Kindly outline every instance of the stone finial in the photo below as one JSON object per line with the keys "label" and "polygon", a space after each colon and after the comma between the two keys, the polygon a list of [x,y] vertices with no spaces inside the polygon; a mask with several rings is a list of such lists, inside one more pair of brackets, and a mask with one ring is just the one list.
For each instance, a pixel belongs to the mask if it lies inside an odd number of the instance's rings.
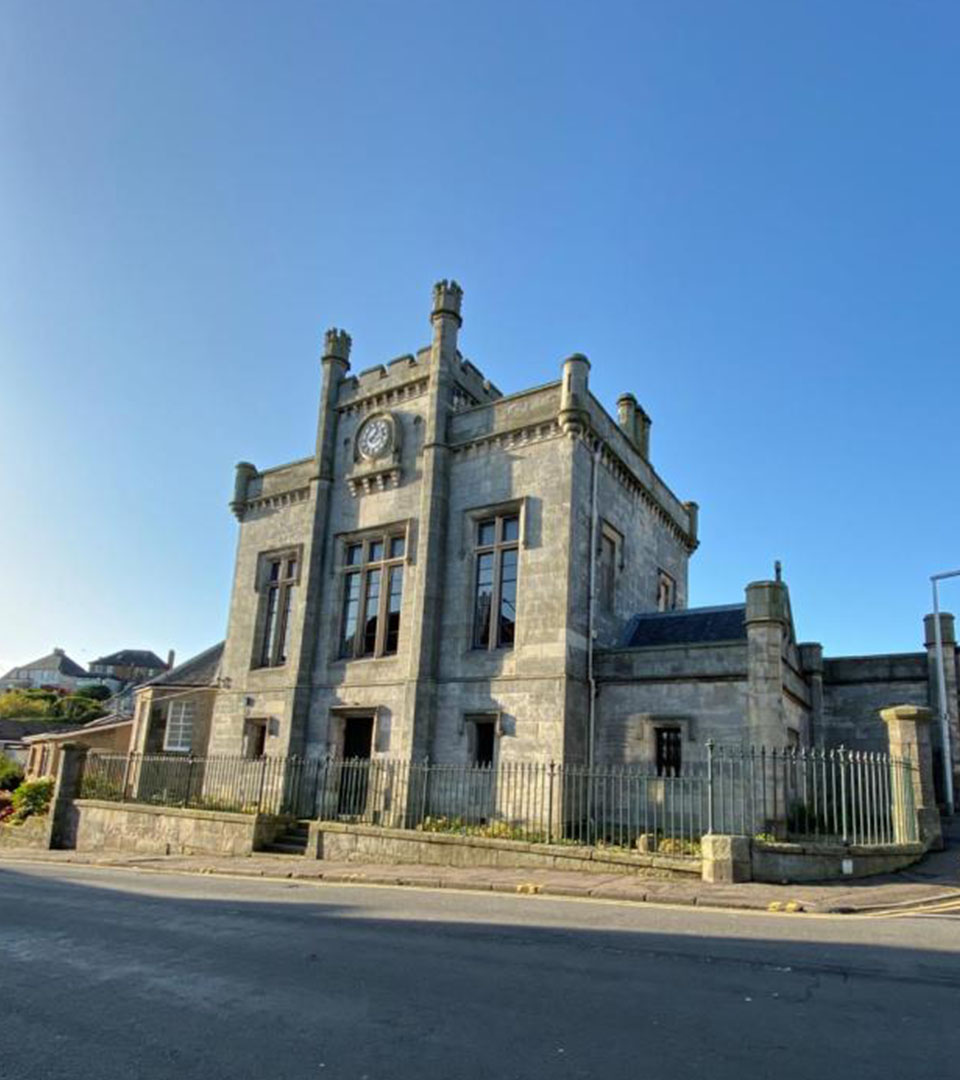
{"label": "stone finial", "polygon": [[688,514],[689,530],[688,534],[695,545],[699,543],[699,504],[695,501],[690,500],[682,503]]}
{"label": "stone finial", "polygon": [[431,315],[432,320],[444,317],[450,317],[456,320],[458,326],[462,325],[461,310],[463,291],[460,285],[454,280],[443,279],[435,284],[433,288],[433,303]]}
{"label": "stone finial", "polygon": [[824,667],[823,654],[823,648],[820,643],[812,642],[798,643],[802,669],[806,673],[814,675],[822,675]]}
{"label": "stone finial", "polygon": [[589,379],[590,363],[587,357],[580,353],[573,353],[563,363],[563,369],[561,389],[561,404],[559,416],[560,425],[565,434],[574,437],[585,431],[589,396]]}
{"label": "stone finial", "polygon": [[334,359],[339,360],[349,365],[349,358],[352,342],[350,335],[345,331],[334,327],[327,330],[324,337],[324,345],[323,360]]}
{"label": "stone finial", "polygon": [[635,417],[637,402],[635,396],[628,392],[620,395],[617,400],[618,425],[630,441],[634,440]]}
{"label": "stone finial", "polygon": [[650,443],[650,431],[652,424],[652,420],[642,407],[637,406],[635,413],[635,432],[634,441],[641,456],[645,461],[649,461]]}
{"label": "stone finial", "polygon": [[786,589],[781,581],[757,581],[749,584],[746,588],[746,608],[745,619],[746,623],[778,622],[786,625],[789,621],[789,612]]}
{"label": "stone finial", "polygon": [[249,482],[257,473],[256,467],[251,463],[241,461],[236,466],[234,494],[230,504],[230,509],[240,521],[246,502]]}
{"label": "stone finial", "polygon": [[[945,646],[949,645],[956,646],[955,619],[952,613],[940,611],[940,620],[941,642]],[[936,642],[935,615],[931,613],[924,616],[925,645],[929,648],[934,647]]]}

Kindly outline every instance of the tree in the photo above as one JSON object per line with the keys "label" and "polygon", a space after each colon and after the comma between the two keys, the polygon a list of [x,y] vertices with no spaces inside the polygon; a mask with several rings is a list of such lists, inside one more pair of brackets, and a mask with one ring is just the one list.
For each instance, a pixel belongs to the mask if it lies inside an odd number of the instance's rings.
{"label": "tree", "polygon": [[100,702],[78,694],[74,694],[61,699],[58,703],[58,715],[65,721],[72,723],[84,723],[104,715],[105,711]]}
{"label": "tree", "polygon": [[50,718],[56,714],[51,712],[51,702],[46,699],[46,692],[38,692],[15,690],[9,690],[0,695],[0,719],[23,718]]}
{"label": "tree", "polygon": [[99,701],[103,701],[111,696],[111,690],[107,686],[100,684],[83,687],[75,691],[74,697],[84,697]]}
{"label": "tree", "polygon": [[14,791],[23,780],[24,774],[23,768],[18,762],[3,754],[0,754],[0,791]]}

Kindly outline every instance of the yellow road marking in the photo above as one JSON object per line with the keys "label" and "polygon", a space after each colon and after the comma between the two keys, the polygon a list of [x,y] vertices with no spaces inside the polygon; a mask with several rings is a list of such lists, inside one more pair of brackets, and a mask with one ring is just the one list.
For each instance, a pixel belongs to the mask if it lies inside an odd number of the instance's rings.
{"label": "yellow road marking", "polygon": [[953,912],[960,912],[960,897],[950,900],[927,904],[920,902],[910,907],[893,909],[884,909],[879,911],[864,913],[871,917],[878,917],[889,918],[913,916],[923,914],[937,914]]}

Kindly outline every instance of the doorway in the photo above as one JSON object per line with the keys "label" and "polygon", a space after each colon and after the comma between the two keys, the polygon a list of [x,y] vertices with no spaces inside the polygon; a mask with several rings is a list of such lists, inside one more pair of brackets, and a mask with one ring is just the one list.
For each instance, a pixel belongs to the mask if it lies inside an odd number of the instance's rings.
{"label": "doorway", "polygon": [[353,716],[345,718],[344,728],[342,758],[346,761],[357,759],[364,760],[370,760],[372,749],[373,725],[373,716]]}
{"label": "doorway", "polygon": [[356,820],[363,818],[366,808],[370,777],[374,716],[351,716],[344,719],[342,759],[338,800],[338,815]]}

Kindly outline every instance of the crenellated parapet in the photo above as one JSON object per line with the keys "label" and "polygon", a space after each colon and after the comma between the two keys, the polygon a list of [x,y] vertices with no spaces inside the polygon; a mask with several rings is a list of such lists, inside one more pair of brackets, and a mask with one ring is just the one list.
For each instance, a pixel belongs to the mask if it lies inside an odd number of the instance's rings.
{"label": "crenellated parapet", "polygon": [[433,301],[431,319],[435,321],[444,317],[449,317],[455,320],[458,327],[462,325],[461,311],[463,291],[460,285],[454,280],[443,279],[435,284],[433,288]]}
{"label": "crenellated parapet", "polygon": [[344,330],[335,327],[327,330],[324,337],[324,345],[323,360],[339,360],[349,368],[349,359],[352,343],[351,336]]}

